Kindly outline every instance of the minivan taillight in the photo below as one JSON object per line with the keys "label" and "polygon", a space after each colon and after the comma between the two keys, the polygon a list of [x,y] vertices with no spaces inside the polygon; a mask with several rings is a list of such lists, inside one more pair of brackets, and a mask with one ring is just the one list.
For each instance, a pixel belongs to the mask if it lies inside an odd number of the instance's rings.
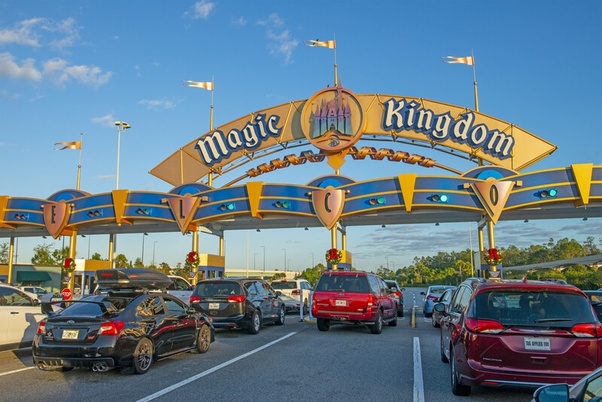
{"label": "minivan taillight", "polygon": [[575,325],[571,328],[571,332],[577,337],[593,337],[597,338],[602,336],[602,324],[598,322],[599,323],[580,323]]}
{"label": "minivan taillight", "polygon": [[291,291],[291,295],[298,296],[300,295],[300,291],[299,289],[295,289]]}
{"label": "minivan taillight", "polygon": [[373,294],[369,294],[368,297],[367,302],[367,306],[368,308],[372,307],[377,304],[375,296]]}
{"label": "minivan taillight", "polygon": [[227,299],[228,302],[238,303],[242,302],[246,299],[245,295],[232,295],[234,296],[229,296]]}
{"label": "minivan taillight", "polygon": [[124,328],[126,324],[122,321],[109,321],[102,324],[98,332],[98,335],[119,335]]}
{"label": "minivan taillight", "polygon": [[193,303],[202,301],[200,296],[192,295],[189,299],[189,304],[191,305]]}
{"label": "minivan taillight", "polygon": [[397,297],[401,297],[401,292],[397,291],[394,291],[392,294]]}
{"label": "minivan taillight", "polygon": [[502,332],[504,329],[503,325],[499,322],[494,320],[488,319],[466,318],[465,322],[465,326],[468,331],[478,333],[483,333],[496,334]]}
{"label": "minivan taillight", "polygon": [[45,334],[45,323],[44,321],[40,321],[37,328],[37,334]]}

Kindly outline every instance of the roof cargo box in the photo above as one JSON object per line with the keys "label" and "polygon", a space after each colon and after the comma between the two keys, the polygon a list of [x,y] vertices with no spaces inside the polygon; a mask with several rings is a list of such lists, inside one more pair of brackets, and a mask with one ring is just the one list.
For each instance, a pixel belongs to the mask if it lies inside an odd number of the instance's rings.
{"label": "roof cargo box", "polygon": [[170,278],[162,272],[153,269],[137,268],[130,268],[128,269],[109,269],[96,271],[96,281],[99,286],[104,288],[123,289],[165,289],[172,283]]}

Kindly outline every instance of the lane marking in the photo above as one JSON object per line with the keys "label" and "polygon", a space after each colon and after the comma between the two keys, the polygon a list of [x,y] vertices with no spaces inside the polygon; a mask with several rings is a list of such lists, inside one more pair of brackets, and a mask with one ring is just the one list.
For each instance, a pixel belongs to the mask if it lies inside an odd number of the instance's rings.
{"label": "lane marking", "polygon": [[15,370],[14,370],[7,372],[0,373],[0,377],[3,376],[12,374],[27,370],[29,370],[34,368],[36,367],[25,367],[27,368],[23,368]]}
{"label": "lane marking", "polygon": [[148,396],[137,401],[138,402],[145,402],[154,400],[170,392],[210,374],[219,370],[227,366],[252,355],[292,336],[296,334],[296,332],[292,332],[282,337],[260,347],[216,366],[203,372],[186,379]]}
{"label": "lane marking", "polygon": [[424,389],[423,374],[421,362],[420,342],[418,337],[413,337],[413,358],[414,374],[413,397],[413,402],[424,402]]}

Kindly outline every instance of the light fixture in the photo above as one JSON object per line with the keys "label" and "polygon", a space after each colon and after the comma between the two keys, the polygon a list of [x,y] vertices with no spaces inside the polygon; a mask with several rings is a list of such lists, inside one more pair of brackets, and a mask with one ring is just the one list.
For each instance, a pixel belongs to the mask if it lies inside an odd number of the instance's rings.
{"label": "light fixture", "polygon": [[289,207],[289,202],[287,201],[278,201],[274,203],[274,206],[277,208],[281,208],[288,209]]}
{"label": "light fixture", "polygon": [[307,230],[305,231],[309,230],[308,227],[305,227],[304,230]]}
{"label": "light fixture", "polygon": [[440,225],[437,221],[437,223],[435,223],[435,226],[439,226]]}
{"label": "light fixture", "polygon": [[524,223],[528,223],[529,221],[529,219],[525,219],[524,222]]}
{"label": "light fixture", "polygon": [[583,221],[587,221],[588,219],[588,217],[584,217],[583,220]]}
{"label": "light fixture", "polygon": [[555,189],[553,188],[551,189],[540,190],[538,194],[539,198],[547,198],[556,197],[558,193],[559,192]]}
{"label": "light fixture", "polygon": [[444,194],[434,194],[430,196],[430,201],[438,203],[447,203],[449,199],[448,195]]}
{"label": "light fixture", "polygon": [[260,229],[256,229],[257,232],[261,232],[261,230]]}
{"label": "light fixture", "polygon": [[222,211],[229,211],[234,210],[234,204],[230,203],[226,203],[228,204],[222,204],[217,208]]}
{"label": "light fixture", "polygon": [[376,205],[382,205],[386,204],[386,201],[384,197],[373,197],[368,200],[369,205],[375,206]]}
{"label": "light fixture", "polygon": [[381,225],[382,228],[386,228],[386,225],[384,224]]}
{"label": "light fixture", "polygon": [[138,208],[136,211],[137,214],[142,215],[148,216],[152,214],[152,209],[144,208]]}

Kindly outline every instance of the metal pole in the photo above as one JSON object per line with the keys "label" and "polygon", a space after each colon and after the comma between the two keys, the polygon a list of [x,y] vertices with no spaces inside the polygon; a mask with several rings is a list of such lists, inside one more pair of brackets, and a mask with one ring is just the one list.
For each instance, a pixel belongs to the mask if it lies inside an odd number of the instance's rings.
{"label": "metal pole", "polygon": [[285,248],[281,249],[284,250],[284,270],[286,274],[286,265],[287,261],[286,256],[286,250]]}
{"label": "metal pole", "polygon": [[159,241],[154,241],[153,246],[153,254],[152,265],[155,266],[155,249],[156,245],[158,242]]}
{"label": "metal pole", "polygon": [[265,261],[265,255],[266,251],[265,250],[265,246],[261,246],[259,247],[263,248],[263,272],[265,273],[266,268]]}

